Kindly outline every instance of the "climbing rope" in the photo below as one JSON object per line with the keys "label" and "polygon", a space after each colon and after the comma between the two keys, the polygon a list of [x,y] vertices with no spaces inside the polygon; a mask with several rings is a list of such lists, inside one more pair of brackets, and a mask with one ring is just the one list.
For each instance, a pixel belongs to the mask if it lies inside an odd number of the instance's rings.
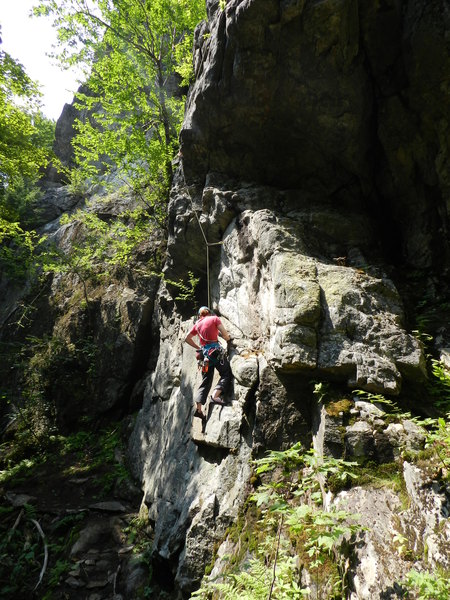
{"label": "climbing rope", "polygon": [[[211,246],[221,245],[225,242],[221,241],[217,242],[209,242],[207,238],[203,227],[198,216],[197,211],[194,206],[194,202],[185,178],[184,167],[182,159],[181,158],[180,163],[182,170],[184,185],[187,191],[191,206],[192,210],[194,214],[203,237],[206,248],[206,255],[207,277],[207,285],[208,307],[212,306],[211,305],[210,292],[210,281],[209,248]],[[240,355],[240,350],[236,352]]]}
{"label": "climbing rope", "polygon": [[214,242],[209,242],[206,235],[199,218],[197,214],[197,211],[194,206],[193,200],[186,181],[185,177],[183,161],[181,160],[180,162],[182,169],[184,185],[185,185],[191,205],[192,210],[195,216],[201,232],[203,237],[206,248],[206,259],[207,281],[207,292],[208,300],[207,304],[210,308],[211,305],[210,298],[210,271],[209,250],[210,246],[222,245],[224,241]]}

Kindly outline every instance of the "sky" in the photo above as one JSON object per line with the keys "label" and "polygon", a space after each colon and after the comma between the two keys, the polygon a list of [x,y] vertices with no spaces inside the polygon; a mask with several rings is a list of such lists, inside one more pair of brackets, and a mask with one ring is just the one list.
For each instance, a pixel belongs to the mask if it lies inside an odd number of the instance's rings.
{"label": "sky", "polygon": [[61,113],[65,103],[72,103],[74,92],[78,89],[77,77],[74,71],[63,71],[55,64],[54,60],[45,55],[52,51],[52,47],[56,42],[56,32],[51,25],[51,20],[45,17],[30,17],[31,8],[38,4],[38,0],[0,0],[0,18],[2,43],[0,49],[8,53],[23,65],[27,74],[34,80],[38,82],[44,95],[42,99],[43,106],[42,110],[47,117],[57,120]]}

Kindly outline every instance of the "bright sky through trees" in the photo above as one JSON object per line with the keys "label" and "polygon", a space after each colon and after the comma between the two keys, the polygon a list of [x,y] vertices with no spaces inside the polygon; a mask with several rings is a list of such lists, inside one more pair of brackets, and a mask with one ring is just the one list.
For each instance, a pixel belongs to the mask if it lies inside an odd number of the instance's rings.
{"label": "bright sky through trees", "polygon": [[78,89],[77,77],[74,71],[62,71],[46,53],[52,52],[52,46],[56,41],[56,32],[51,25],[51,20],[44,17],[29,17],[32,7],[38,5],[38,0],[0,0],[0,18],[2,43],[0,48],[22,63],[28,75],[34,80],[38,81],[44,95],[42,99],[44,115],[57,121],[65,103],[71,103],[74,92]]}

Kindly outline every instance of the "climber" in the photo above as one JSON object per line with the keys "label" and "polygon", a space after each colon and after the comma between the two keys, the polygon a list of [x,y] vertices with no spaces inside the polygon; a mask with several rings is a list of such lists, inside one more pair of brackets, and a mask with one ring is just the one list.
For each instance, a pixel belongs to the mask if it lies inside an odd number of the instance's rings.
{"label": "climber", "polygon": [[[186,343],[196,349],[203,359],[202,378],[196,397],[196,410],[193,417],[206,418],[202,411],[202,407],[206,402],[213,381],[214,369],[218,370],[220,378],[210,399],[213,404],[224,405],[223,395],[227,392],[231,382],[232,374],[228,359],[224,350],[218,341],[219,334],[223,337],[229,347],[231,343],[231,337],[221,322],[220,318],[211,314],[211,310],[203,305],[198,312],[199,318],[185,338]],[[197,334],[199,338],[200,346],[193,339]]]}

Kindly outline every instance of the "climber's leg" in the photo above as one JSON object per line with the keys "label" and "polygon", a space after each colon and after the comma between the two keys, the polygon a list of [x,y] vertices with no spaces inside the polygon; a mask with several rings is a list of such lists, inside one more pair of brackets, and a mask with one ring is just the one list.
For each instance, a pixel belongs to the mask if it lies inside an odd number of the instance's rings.
{"label": "climber's leg", "polygon": [[202,380],[198,388],[195,400],[196,404],[196,412],[202,413],[202,406],[207,402],[208,394],[211,388],[213,379],[214,371],[214,366],[210,365],[207,372],[202,372]]}
{"label": "climber's leg", "polygon": [[231,383],[232,377],[232,373],[228,358],[224,355],[221,361],[217,364],[215,366],[220,374],[220,378],[216,386],[212,395],[212,402],[223,404],[222,396],[228,392]]}

